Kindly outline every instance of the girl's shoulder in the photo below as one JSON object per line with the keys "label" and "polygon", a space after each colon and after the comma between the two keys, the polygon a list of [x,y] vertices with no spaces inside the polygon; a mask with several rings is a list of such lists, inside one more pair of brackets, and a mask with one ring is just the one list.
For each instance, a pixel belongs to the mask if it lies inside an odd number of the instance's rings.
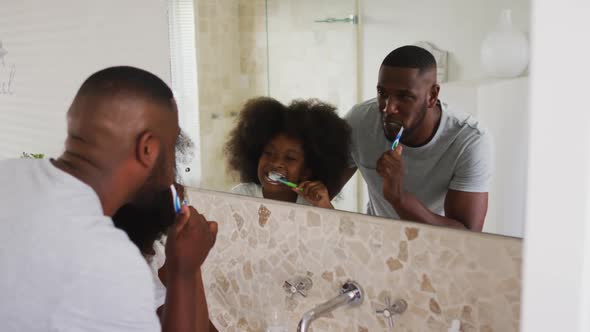
{"label": "girl's shoulder", "polygon": [[262,190],[261,186],[253,182],[248,182],[250,183],[241,183],[232,188],[230,192],[234,194],[236,194],[254,197],[262,198]]}

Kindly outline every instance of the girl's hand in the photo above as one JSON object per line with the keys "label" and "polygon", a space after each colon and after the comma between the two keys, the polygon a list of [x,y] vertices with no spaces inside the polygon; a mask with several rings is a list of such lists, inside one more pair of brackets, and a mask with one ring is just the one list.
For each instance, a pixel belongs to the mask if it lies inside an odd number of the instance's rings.
{"label": "girl's hand", "polygon": [[305,181],[300,183],[298,187],[292,189],[296,192],[313,205],[313,206],[332,209],[334,208],[330,201],[328,191],[326,187],[322,182],[318,181]]}

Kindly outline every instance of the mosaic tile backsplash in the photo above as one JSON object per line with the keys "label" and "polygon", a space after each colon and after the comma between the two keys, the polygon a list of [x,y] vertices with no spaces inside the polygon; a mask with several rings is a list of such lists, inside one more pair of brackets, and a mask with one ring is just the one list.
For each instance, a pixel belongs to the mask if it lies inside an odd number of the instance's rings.
{"label": "mosaic tile backsplash", "polygon": [[[313,208],[222,193],[189,189],[191,203],[208,218],[219,222],[219,232],[216,244],[203,268],[205,284],[211,318],[220,331],[264,331],[271,325],[283,325],[289,331],[295,331],[298,322],[304,312],[338,294],[341,285],[352,278],[364,288],[365,300],[360,307],[338,309],[312,323],[312,331],[448,331],[454,319],[461,321],[461,331],[517,331],[519,327],[521,276],[521,240],[383,219],[338,211]],[[393,318],[394,328],[389,327],[387,321],[375,311],[384,308],[386,298],[406,300],[408,307],[404,313]],[[310,277],[314,285],[305,297],[298,294],[289,297],[283,289],[284,282],[298,276]]]}

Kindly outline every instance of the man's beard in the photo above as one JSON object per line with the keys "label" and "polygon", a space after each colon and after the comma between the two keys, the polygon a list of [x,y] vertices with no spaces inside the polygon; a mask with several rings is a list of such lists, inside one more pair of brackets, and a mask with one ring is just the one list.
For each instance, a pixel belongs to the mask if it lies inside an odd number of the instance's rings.
{"label": "man's beard", "polygon": [[146,256],[153,255],[153,243],[167,233],[167,229],[175,222],[175,213],[172,204],[170,189],[153,194],[153,199],[149,206],[142,207],[132,204],[126,204],[119,209],[112,218],[115,226],[125,231],[130,239],[140,250]]}
{"label": "man's beard", "polygon": [[171,197],[169,186],[172,181],[167,174],[166,161],[165,163],[164,153],[159,155],[155,166],[142,187],[138,191],[135,197],[131,203],[132,204],[140,208],[148,208],[157,205],[157,202],[161,200],[163,196],[167,195]]}
{"label": "man's beard", "polygon": [[411,137],[415,130],[419,129],[419,128],[423,123],[425,119],[427,112],[428,109],[427,104],[427,100],[425,100],[421,108],[415,123],[413,126],[408,128],[404,128],[404,132],[401,140],[403,144],[404,138],[405,137],[406,138]]}
{"label": "man's beard", "polygon": [[125,231],[129,237],[138,247],[143,255],[150,255],[154,241],[161,237],[173,223],[175,219],[175,215],[170,188],[168,182],[172,179],[168,179],[165,159],[162,153],[157,159],[156,164],[149,177],[131,202],[123,206],[117,211],[113,217],[113,221],[115,226]]}

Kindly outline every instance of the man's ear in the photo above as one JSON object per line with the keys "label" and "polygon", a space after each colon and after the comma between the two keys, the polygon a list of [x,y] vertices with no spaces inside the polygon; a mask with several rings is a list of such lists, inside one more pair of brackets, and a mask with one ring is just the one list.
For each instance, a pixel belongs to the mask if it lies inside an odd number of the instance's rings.
{"label": "man's ear", "polygon": [[428,108],[431,108],[435,107],[436,103],[437,103],[440,90],[440,85],[436,83],[434,83],[431,87],[429,92],[428,99]]}
{"label": "man's ear", "polygon": [[136,150],[136,158],[139,163],[144,167],[149,169],[153,169],[157,162],[158,157],[160,153],[160,141],[154,135],[152,131],[146,131],[140,135],[137,141]]}

